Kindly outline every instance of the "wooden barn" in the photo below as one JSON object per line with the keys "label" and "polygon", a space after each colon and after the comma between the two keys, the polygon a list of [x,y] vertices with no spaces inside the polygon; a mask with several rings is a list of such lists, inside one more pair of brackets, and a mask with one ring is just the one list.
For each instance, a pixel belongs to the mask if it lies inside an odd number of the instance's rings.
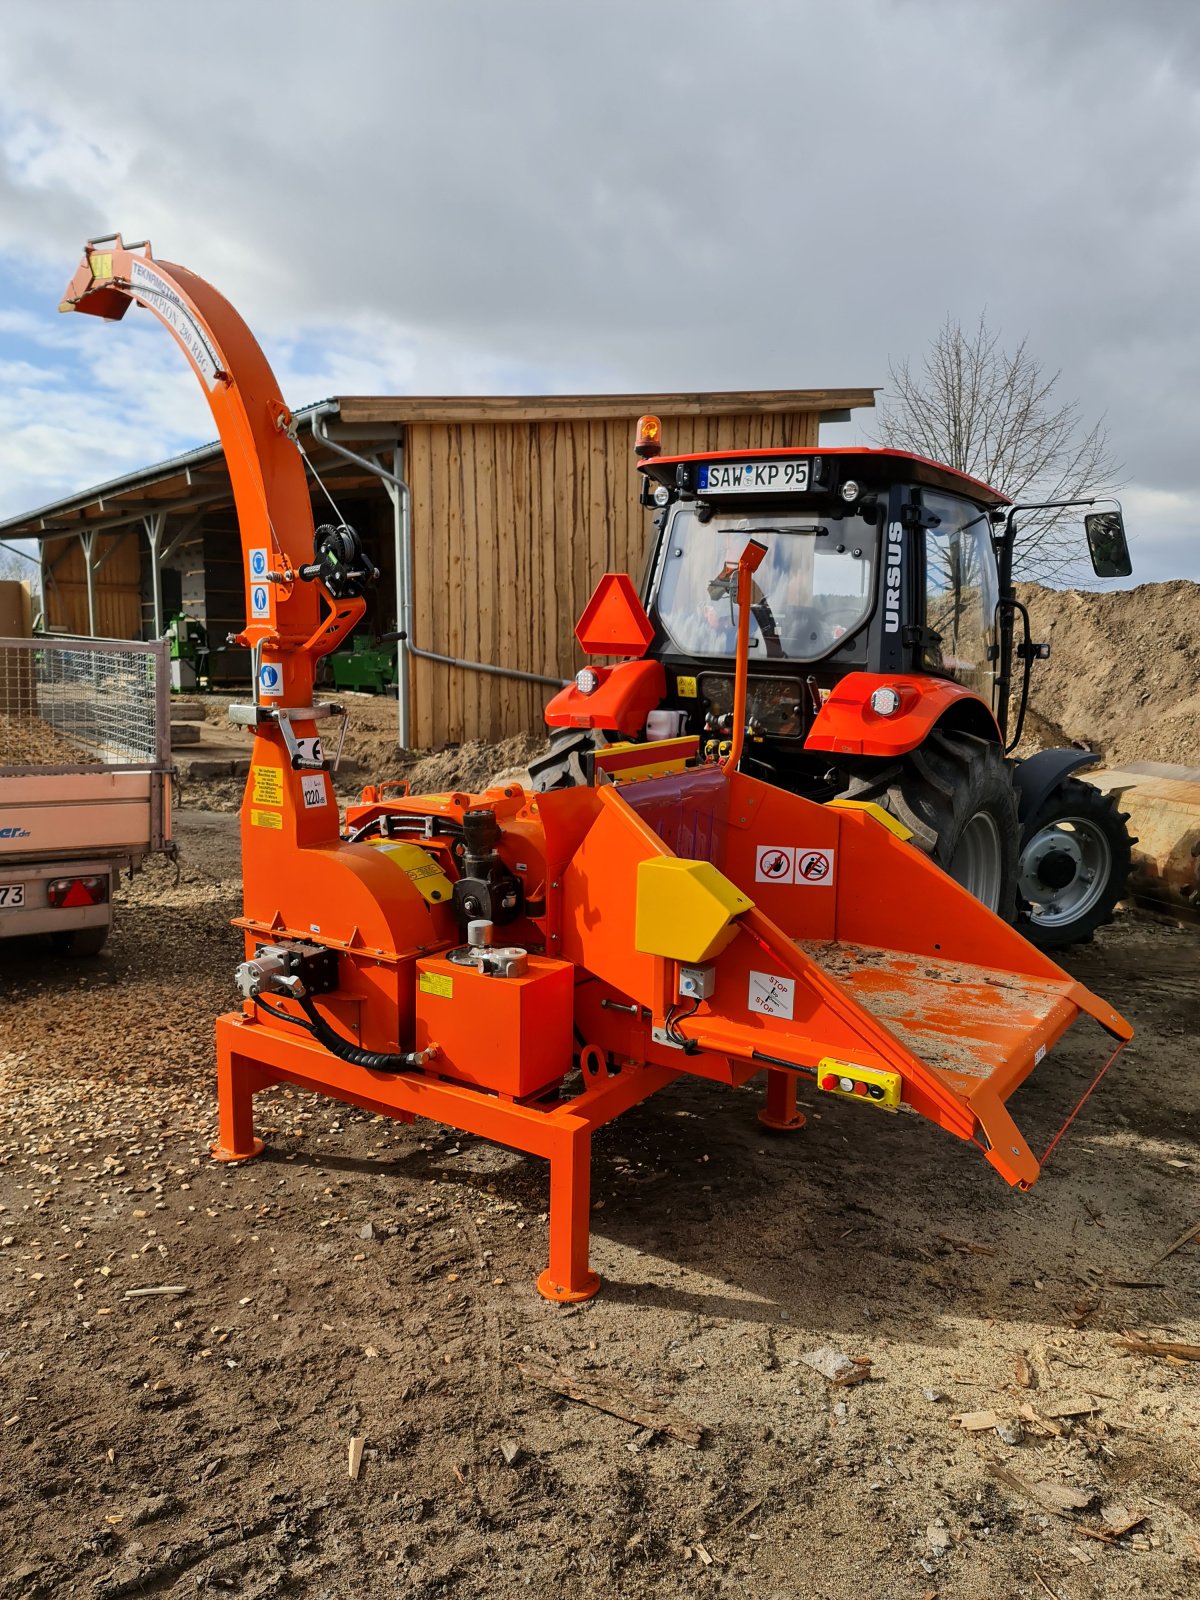
{"label": "wooden barn", "polygon": [[[821,421],[847,421],[852,409],[873,405],[872,389],[524,397],[339,397],[298,412],[300,444],[313,471],[313,508],[317,523],[341,516],[359,528],[382,574],[365,628],[376,636],[406,628],[395,670],[401,743],[414,747],[473,738],[499,738],[539,725],[546,697],[581,663],[572,628],[599,577],[608,570],[641,571],[649,535],[648,513],[640,506],[632,445],[635,419],[647,411],[661,416],[667,452],[817,445]],[[215,443],[3,523],[0,538],[36,538],[41,546],[46,625],[57,632],[124,638],[159,637],[180,615],[203,627],[208,647],[207,670],[214,687],[243,687],[250,678],[246,654],[225,642],[244,622],[242,559],[229,481],[220,446]]]}

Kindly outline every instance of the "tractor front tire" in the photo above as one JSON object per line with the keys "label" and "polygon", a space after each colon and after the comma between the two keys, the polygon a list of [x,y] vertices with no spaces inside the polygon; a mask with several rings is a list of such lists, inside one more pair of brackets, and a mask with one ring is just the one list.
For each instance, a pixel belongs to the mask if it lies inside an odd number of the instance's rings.
{"label": "tractor front tire", "polygon": [[585,757],[608,746],[609,738],[603,731],[594,729],[556,728],[551,732],[549,751],[529,764],[531,787],[536,793],[575,787],[586,786],[589,781]]}
{"label": "tractor front tire", "polygon": [[843,797],[875,802],[911,831],[913,842],[972,895],[1005,920],[1012,923],[1017,915],[1018,807],[1011,772],[997,743],[970,734],[934,731],[923,745],[882,770],[857,775]]}
{"label": "tractor front tire", "polygon": [[1024,829],[1017,884],[1022,903],[1017,926],[1029,941],[1045,951],[1091,941],[1096,929],[1112,920],[1116,903],[1124,896],[1130,872],[1132,839],[1126,827],[1127,814],[1120,812],[1114,799],[1083,780],[1068,777],[1053,790]]}

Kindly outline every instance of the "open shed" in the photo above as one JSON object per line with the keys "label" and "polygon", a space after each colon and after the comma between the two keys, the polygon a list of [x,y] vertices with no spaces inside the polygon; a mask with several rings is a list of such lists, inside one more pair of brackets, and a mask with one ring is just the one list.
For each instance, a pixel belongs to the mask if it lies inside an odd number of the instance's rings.
{"label": "open shed", "polygon": [[[846,421],[853,409],[874,405],[873,389],[527,397],[337,397],[297,412],[298,440],[312,471],[316,522],[344,519],[358,528],[382,573],[364,626],[378,635],[402,629],[395,672],[400,743],[409,746],[505,736],[539,725],[546,698],[581,662],[572,627],[601,574],[612,569],[640,573],[650,530],[640,504],[632,447],[634,422],[645,411],[661,416],[667,451],[815,446],[822,421]],[[220,444],[214,443],[1,523],[0,537],[39,540],[48,628],[65,633],[141,639],[161,636],[173,616],[186,616],[206,629],[213,686],[243,686],[250,680],[246,653],[226,643],[244,622],[242,556],[229,480]]]}

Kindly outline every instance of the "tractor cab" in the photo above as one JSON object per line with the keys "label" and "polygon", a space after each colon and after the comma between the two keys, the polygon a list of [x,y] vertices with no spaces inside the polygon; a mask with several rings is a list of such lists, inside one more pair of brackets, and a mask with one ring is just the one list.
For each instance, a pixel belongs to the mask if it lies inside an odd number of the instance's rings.
{"label": "tractor cab", "polygon": [[830,762],[804,758],[804,744],[832,688],[851,672],[890,675],[928,674],[966,686],[994,714],[1001,661],[996,618],[1000,596],[992,517],[1003,519],[1006,498],[963,474],[901,451],[856,449],[748,452],[651,459],[643,463],[643,500],[655,507],[656,540],[642,596],[655,631],[651,653],[663,663],[666,675],[665,709],[675,712],[678,729],[721,742],[730,732],[737,611],[735,562],[750,537],[765,547],[751,596],[748,760],[788,774]]}

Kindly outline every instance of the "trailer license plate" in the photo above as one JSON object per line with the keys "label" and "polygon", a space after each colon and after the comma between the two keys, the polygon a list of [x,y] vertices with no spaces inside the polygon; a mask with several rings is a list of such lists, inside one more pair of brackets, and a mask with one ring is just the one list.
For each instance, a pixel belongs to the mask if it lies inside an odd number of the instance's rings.
{"label": "trailer license plate", "polygon": [[25,906],[25,895],[26,887],[24,883],[11,883],[7,884],[0,884],[0,910],[19,908]]}
{"label": "trailer license plate", "polygon": [[697,492],[702,493],[765,493],[807,490],[809,481],[809,461],[805,459],[793,460],[772,460],[737,463],[713,463],[700,466],[698,473]]}

